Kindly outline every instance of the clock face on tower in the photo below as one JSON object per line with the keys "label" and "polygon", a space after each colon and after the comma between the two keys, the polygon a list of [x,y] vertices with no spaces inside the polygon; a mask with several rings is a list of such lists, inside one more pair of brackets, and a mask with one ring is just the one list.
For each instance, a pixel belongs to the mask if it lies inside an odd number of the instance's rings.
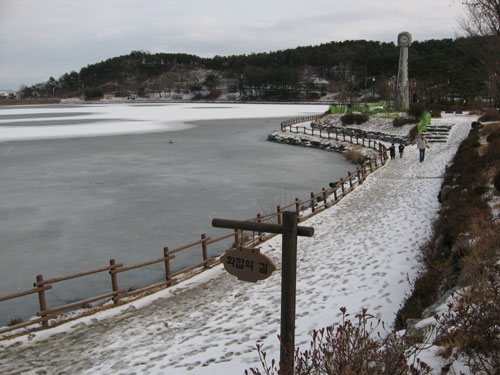
{"label": "clock face on tower", "polygon": [[403,32],[398,35],[398,46],[403,47],[409,47],[411,43],[411,34],[408,32]]}

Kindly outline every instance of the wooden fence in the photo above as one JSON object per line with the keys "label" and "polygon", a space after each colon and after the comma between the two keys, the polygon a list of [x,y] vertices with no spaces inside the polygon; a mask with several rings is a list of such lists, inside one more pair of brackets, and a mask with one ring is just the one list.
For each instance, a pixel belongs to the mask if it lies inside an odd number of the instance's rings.
{"label": "wooden fence", "polygon": [[[37,276],[32,289],[1,297],[0,302],[37,293],[40,309],[37,313],[39,318],[11,325],[0,329],[0,334],[4,337],[20,333],[18,330],[25,327],[37,325],[31,329],[46,328],[59,323],[54,319],[61,317],[67,310],[78,308],[94,302],[112,299],[114,305],[123,304],[147,294],[178,283],[198,273],[211,268],[219,263],[218,258],[208,257],[208,247],[213,244],[234,237],[234,246],[241,244],[248,246],[254,246],[271,238],[275,234],[252,233],[244,233],[240,231],[234,231],[223,236],[213,239],[203,234],[199,240],[174,249],[164,248],[162,257],[139,264],[128,266],[111,259],[108,265],[97,269],[60,277],[45,280],[41,274]],[[299,222],[306,220],[312,216],[334,205],[357,186],[363,183],[366,177],[387,162],[386,148],[381,144],[368,140],[368,146],[378,151],[377,156],[367,161],[356,169],[354,173],[349,172],[347,177],[331,185],[329,189],[324,188],[318,193],[311,192],[309,197],[303,201],[297,198],[292,202],[283,206],[277,205],[276,212],[263,216],[259,213],[252,220],[259,222],[273,221],[282,224],[282,212],[289,210],[295,210],[299,216]],[[46,301],[46,292],[53,289],[55,284],[68,280],[78,278],[107,271],[110,278],[110,292],[60,306],[49,308]],[[164,280],[142,288],[128,291],[119,288],[119,275],[128,271],[145,267],[163,262],[165,270]],[[197,246],[201,251],[201,261],[188,267],[172,273],[171,268],[171,262],[177,253]],[[317,132],[321,138],[330,138],[330,134],[325,134],[319,130],[309,129],[293,126],[292,121],[296,123],[315,120],[321,116],[309,116],[286,121],[281,124],[282,129],[288,128],[291,132],[315,135]],[[353,140],[352,136],[347,142],[360,144],[358,139]],[[364,139],[361,144],[365,145]]]}
{"label": "wooden fence", "polygon": [[[331,140],[342,141],[367,147],[372,148],[380,152],[385,152],[385,146],[367,133],[360,136],[352,132],[345,129],[331,128],[324,130],[322,128],[316,129],[304,126],[300,127],[292,124],[286,124],[282,121],[281,125],[281,129],[283,132],[288,130],[292,133],[309,135]],[[305,122],[306,120],[299,122]]]}

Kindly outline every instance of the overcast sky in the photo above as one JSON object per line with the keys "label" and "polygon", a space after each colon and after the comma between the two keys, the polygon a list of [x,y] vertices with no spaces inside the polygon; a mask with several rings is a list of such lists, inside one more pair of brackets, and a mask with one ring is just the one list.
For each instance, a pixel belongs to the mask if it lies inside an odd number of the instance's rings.
{"label": "overcast sky", "polygon": [[336,41],[364,39],[396,43],[397,34],[402,31],[411,31],[414,40],[453,38],[460,32],[457,21],[461,2],[457,0],[164,0],[0,0],[0,89],[18,89],[21,84],[30,85],[46,81],[52,76],[57,79],[63,74],[106,59],[140,50],[151,52],[188,53],[206,57],[217,55],[249,54],[255,52],[266,52]]}

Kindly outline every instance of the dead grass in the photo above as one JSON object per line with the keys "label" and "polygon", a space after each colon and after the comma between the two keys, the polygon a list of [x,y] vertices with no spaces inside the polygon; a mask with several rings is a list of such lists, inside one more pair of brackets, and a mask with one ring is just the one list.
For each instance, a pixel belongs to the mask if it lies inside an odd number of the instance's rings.
{"label": "dead grass", "polygon": [[360,152],[353,150],[349,150],[344,153],[344,156],[349,160],[356,164],[362,164],[366,161],[366,157]]}
{"label": "dead grass", "polygon": [[485,138],[491,134],[495,132],[500,131],[500,122],[492,122],[494,123],[490,123],[486,124],[480,129],[479,134],[481,138]]}
{"label": "dead grass", "polygon": [[483,115],[478,118],[479,121],[481,122],[500,121],[500,112],[496,109],[488,109]]}

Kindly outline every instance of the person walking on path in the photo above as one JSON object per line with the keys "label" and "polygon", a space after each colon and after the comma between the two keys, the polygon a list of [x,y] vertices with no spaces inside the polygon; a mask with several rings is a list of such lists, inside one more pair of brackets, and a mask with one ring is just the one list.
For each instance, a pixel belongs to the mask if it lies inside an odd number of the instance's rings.
{"label": "person walking on path", "polygon": [[421,136],[417,143],[417,147],[419,150],[420,163],[421,162],[423,162],[425,157],[425,152],[426,148],[429,148],[427,139],[425,138],[423,134],[421,134]]}
{"label": "person walking on path", "polygon": [[395,146],[393,142],[389,149],[390,155],[391,160],[395,159]]}
{"label": "person walking on path", "polygon": [[400,158],[402,158],[404,149],[406,147],[402,144],[404,143],[400,143],[398,147],[399,152],[400,156]]}

